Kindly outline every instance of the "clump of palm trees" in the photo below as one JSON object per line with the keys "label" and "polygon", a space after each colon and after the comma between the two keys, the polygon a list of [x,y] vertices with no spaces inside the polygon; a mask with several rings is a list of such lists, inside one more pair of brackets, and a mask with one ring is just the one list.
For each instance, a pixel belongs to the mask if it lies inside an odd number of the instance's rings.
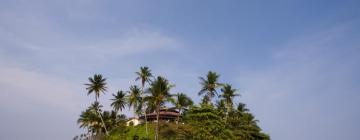
{"label": "clump of palm trees", "polygon": [[[126,119],[124,115],[121,115],[121,111],[127,106],[133,110],[134,117],[141,115],[145,116],[146,139],[150,139],[148,130],[147,113],[156,112],[156,118],[155,131],[154,140],[160,139],[159,133],[160,131],[160,123],[159,118],[160,110],[167,103],[172,103],[174,107],[183,117],[179,116],[176,120],[176,131],[184,131],[184,134],[193,134],[193,136],[185,136],[191,139],[201,138],[199,139],[216,138],[216,133],[207,132],[208,136],[215,135],[214,137],[201,137],[206,133],[201,131],[202,134],[194,133],[198,130],[210,131],[210,129],[203,129],[203,127],[209,127],[219,129],[227,129],[232,136],[234,135],[245,138],[249,135],[244,134],[248,128],[260,133],[261,129],[256,124],[253,116],[249,113],[244,104],[240,103],[236,109],[234,109],[234,98],[239,95],[236,90],[229,84],[220,83],[219,80],[220,75],[210,70],[205,77],[199,77],[201,86],[198,96],[203,96],[202,103],[198,106],[194,106],[192,100],[186,94],[182,93],[173,94],[171,90],[175,85],[170,83],[165,77],[153,75],[148,67],[140,67],[140,71],[136,72],[136,77],[135,81],[140,81],[140,87],[136,85],[131,85],[128,91],[118,90],[116,94],[112,94],[111,105],[113,111],[103,111],[101,106],[98,100],[101,94],[107,93],[106,79],[102,75],[98,74],[88,78],[89,83],[85,84],[89,95],[94,93],[95,101],[86,110],[81,113],[78,122],[81,128],[86,128],[87,132],[86,136],[91,139],[101,137],[107,137],[112,130],[123,126]],[[210,124],[214,123],[215,127],[203,125],[185,118],[192,116],[196,119],[202,120],[204,116],[202,112],[213,117],[206,116]],[[218,97],[218,99],[215,110],[212,101],[214,97]],[[183,122],[185,125],[179,125],[179,122]],[[220,88],[221,94],[217,94]],[[193,127],[188,125],[193,123]],[[229,130],[234,128],[234,132]]]}
{"label": "clump of palm trees", "polygon": [[106,133],[108,133],[105,123],[101,114],[98,112],[102,111],[100,110],[101,106],[99,102],[98,101],[99,96],[100,98],[100,93],[106,94],[104,93],[107,91],[106,82],[106,78],[103,78],[102,75],[98,74],[96,74],[92,77],[89,77],[88,79],[90,83],[84,84],[88,87],[85,88],[88,90],[88,95],[92,93],[96,94],[95,95],[95,101],[92,105],[93,108],[89,110],[91,110],[99,117],[102,123],[102,127],[103,127]]}

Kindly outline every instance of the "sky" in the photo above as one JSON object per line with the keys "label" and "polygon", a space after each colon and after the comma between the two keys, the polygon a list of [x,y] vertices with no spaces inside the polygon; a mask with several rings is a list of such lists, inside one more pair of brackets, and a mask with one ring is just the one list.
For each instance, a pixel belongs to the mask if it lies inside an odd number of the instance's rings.
{"label": "sky", "polygon": [[[109,91],[100,97],[100,102],[104,105],[104,109],[109,109],[111,94],[119,90],[127,90],[130,85],[137,84],[135,72],[142,66],[149,66],[154,74],[164,76],[175,85],[173,93],[184,92],[197,103],[201,99],[197,94],[200,89],[198,76],[204,76],[210,70],[220,73],[220,82],[232,84],[242,95],[235,99],[235,103],[244,102],[258,120],[260,127],[275,140],[358,140],[360,136],[360,93],[360,0],[275,0],[271,1],[255,0],[196,1],[186,0],[156,0],[152,1],[142,0],[129,1],[113,0],[104,1],[98,0],[56,0],[52,1],[42,0],[0,0],[0,140],[44,140],[48,139],[59,140],[71,139],[83,131],[76,122],[81,111],[85,110],[94,100],[94,96],[88,96],[84,85],[89,77],[98,72],[107,78]],[[124,113],[131,117],[131,111],[126,109]]]}

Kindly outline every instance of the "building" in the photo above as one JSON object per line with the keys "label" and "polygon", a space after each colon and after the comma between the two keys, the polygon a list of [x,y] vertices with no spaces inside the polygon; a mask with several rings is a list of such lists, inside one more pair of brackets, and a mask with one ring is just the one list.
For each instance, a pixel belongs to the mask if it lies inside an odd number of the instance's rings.
{"label": "building", "polygon": [[140,124],[141,122],[141,120],[136,118],[129,118],[127,122],[126,121],[126,126],[136,126]]}
{"label": "building", "polygon": [[[159,114],[159,120],[168,121],[175,121],[180,115],[181,114],[177,111],[173,109],[160,109]],[[147,119],[147,121],[155,121],[157,120],[157,116],[156,112],[152,112],[154,113],[149,113],[146,115]],[[141,121],[142,120],[145,120],[145,116],[143,115],[144,116],[140,116]]]}

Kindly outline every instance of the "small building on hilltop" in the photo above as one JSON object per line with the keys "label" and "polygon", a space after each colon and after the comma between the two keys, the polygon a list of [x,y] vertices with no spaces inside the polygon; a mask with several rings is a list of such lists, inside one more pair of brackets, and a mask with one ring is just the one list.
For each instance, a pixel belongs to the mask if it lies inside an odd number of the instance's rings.
{"label": "small building on hilltop", "polygon": [[136,126],[142,123],[142,121],[140,119],[136,118],[132,117],[134,118],[129,118],[127,122],[126,121],[126,126]]}
{"label": "small building on hilltop", "polygon": [[[166,121],[175,121],[180,115],[181,114],[177,111],[173,109],[160,109],[159,114],[159,120]],[[146,115],[147,121],[155,121],[157,120],[157,116],[156,112],[152,112],[154,113],[149,113]],[[143,115],[141,116],[140,117],[141,120],[145,120],[145,116]]]}

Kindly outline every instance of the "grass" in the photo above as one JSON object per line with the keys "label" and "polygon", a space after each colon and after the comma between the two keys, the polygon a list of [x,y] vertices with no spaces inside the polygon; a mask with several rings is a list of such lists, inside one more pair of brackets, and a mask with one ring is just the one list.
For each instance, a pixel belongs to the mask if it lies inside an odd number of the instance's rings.
{"label": "grass", "polygon": [[[133,126],[129,126],[122,128],[118,128],[114,130],[110,133],[110,136],[106,139],[109,140],[120,140],[118,139],[125,140],[133,140],[134,136],[138,136],[139,140],[140,140],[147,137],[146,134],[146,129],[145,124],[140,124],[142,125]],[[149,139],[153,139],[155,134],[155,129],[154,131],[155,126],[156,125],[149,122],[148,125]]]}

